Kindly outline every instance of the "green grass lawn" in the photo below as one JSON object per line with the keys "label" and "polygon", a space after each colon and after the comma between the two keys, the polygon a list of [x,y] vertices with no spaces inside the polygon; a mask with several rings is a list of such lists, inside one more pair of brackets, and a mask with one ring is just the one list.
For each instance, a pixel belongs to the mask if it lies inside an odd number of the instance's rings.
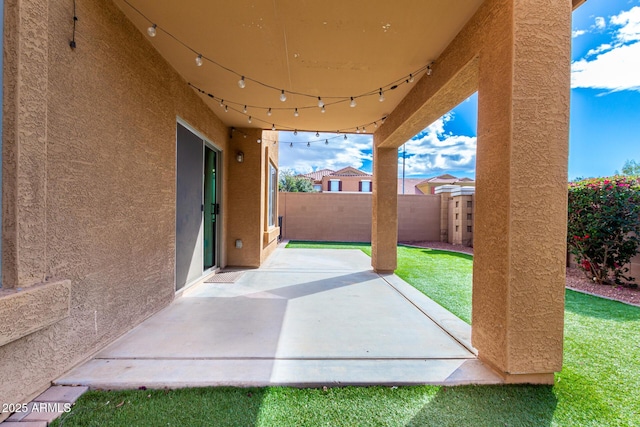
{"label": "green grass lawn", "polygon": [[[90,392],[82,396],[73,410],[54,425],[75,426],[156,426],[163,425],[188,426],[523,426],[640,426],[640,308],[573,292],[566,292],[564,368],[556,377],[556,386],[476,386],[450,387],[423,386],[415,387],[359,387],[331,388],[327,390],[278,387],[245,389],[226,388],[109,392]],[[441,251],[399,247],[397,274],[469,323],[471,309],[471,256]],[[288,247],[325,247],[358,249],[371,253],[367,244],[318,244],[292,242]]]}

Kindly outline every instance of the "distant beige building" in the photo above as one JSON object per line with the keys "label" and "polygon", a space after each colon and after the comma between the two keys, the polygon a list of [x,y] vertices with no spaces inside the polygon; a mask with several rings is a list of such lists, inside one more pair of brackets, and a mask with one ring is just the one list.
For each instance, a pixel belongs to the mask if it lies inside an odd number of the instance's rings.
{"label": "distant beige building", "polygon": [[475,182],[473,179],[465,177],[459,178],[449,174],[446,174],[424,180],[415,186],[424,194],[435,194],[435,188],[444,185],[473,186],[475,186]]}

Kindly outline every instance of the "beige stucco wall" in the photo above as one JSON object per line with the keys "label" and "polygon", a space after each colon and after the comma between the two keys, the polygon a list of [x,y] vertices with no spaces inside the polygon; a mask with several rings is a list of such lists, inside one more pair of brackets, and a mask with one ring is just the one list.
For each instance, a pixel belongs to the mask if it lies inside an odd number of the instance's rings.
{"label": "beige stucco wall", "polygon": [[[371,242],[372,194],[301,193],[279,193],[280,205],[279,215],[283,215],[283,238],[293,240],[331,241]],[[398,241],[438,240],[440,232],[440,196],[398,195]]]}
{"label": "beige stucco wall", "polygon": [[[479,358],[503,374],[505,381],[553,383],[554,375],[562,366],[566,233],[568,133],[570,83],[571,1],[517,0],[485,0],[472,18],[433,64],[433,74],[419,80],[374,135],[374,154],[396,148],[477,90],[478,94],[478,135],[474,235],[473,344],[478,350]],[[378,216],[393,219],[395,207],[384,199],[376,201],[374,192],[374,209]],[[391,258],[394,236],[377,234],[372,245],[383,245],[388,249],[380,253]],[[384,182],[376,169],[374,189],[378,186],[380,195],[388,195],[392,184]],[[394,266],[392,261],[380,256],[379,261]]]}
{"label": "beige stucco wall", "polygon": [[[176,173],[176,121],[178,116],[222,150],[223,243],[231,238],[228,227],[242,235],[254,222],[239,224],[230,221],[234,207],[257,214],[257,228],[246,235],[244,243],[258,247],[256,262],[274,243],[262,246],[262,181],[249,177],[248,186],[259,195],[257,203],[251,193],[233,199],[230,184],[235,172],[234,150],[247,144],[245,166],[249,166],[256,150],[258,178],[266,149],[255,142],[229,141],[229,131],[110,0],[78,2],[77,49],[69,49],[73,3],[48,0],[5,0],[5,24],[3,200],[3,287],[25,287],[57,279],[70,280],[68,314],[58,310],[38,321],[40,329],[0,347],[0,402],[22,402],[43,390],[55,378],[174,299]],[[52,300],[57,294],[46,290],[40,301]],[[228,249],[223,244],[221,264],[226,266]],[[31,325],[21,326],[27,332]]]}

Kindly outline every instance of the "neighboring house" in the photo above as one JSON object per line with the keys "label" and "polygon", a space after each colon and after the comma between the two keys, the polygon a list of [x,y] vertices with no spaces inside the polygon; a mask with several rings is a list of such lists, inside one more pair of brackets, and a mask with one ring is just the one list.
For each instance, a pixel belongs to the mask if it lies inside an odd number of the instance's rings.
{"label": "neighboring house", "polygon": [[422,181],[416,185],[416,188],[420,190],[424,194],[435,194],[435,188],[444,185],[474,186],[475,186],[475,180],[466,177],[462,178],[459,178],[449,174],[445,174],[436,177],[427,179]]}
{"label": "neighboring house", "polygon": [[322,181],[323,177],[331,174],[335,172],[334,170],[326,169],[315,171],[310,173],[298,175],[298,177],[301,177],[309,179],[312,182],[314,191],[318,192],[322,192]]}
{"label": "neighboring house", "polygon": [[373,176],[367,173],[350,166],[336,171],[328,169],[324,169],[306,174],[298,175],[313,180],[314,190],[318,192],[355,192],[372,193],[372,186]]}
{"label": "neighboring house", "polygon": [[418,189],[418,184],[424,182],[424,179],[408,178],[403,179],[398,177],[398,194],[413,195],[425,195],[419,187]]}

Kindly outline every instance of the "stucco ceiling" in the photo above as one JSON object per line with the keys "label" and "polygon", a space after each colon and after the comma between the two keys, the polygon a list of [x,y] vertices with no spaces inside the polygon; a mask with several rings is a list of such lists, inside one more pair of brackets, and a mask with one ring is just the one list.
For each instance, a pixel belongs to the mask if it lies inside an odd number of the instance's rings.
{"label": "stucco ceiling", "polygon": [[[392,1],[370,0],[216,0],[113,0],[160,53],[188,82],[206,92],[199,94],[227,126],[270,129],[273,123],[280,130],[343,131],[355,132],[355,128],[378,121],[392,111],[414,84],[406,82],[408,75],[435,60],[479,7],[483,0],[402,0]],[[317,99],[289,93],[298,92],[322,97],[327,111],[322,113]],[[396,89],[384,91],[385,101],[379,102],[379,87],[387,89],[394,81],[399,83]],[[348,97],[374,93],[357,99],[357,106],[351,108]],[[156,37],[147,36],[147,27],[157,24]],[[203,66],[196,66],[195,58],[198,53],[204,57]],[[237,85],[241,75],[245,76],[246,86],[243,90]],[[280,89],[287,91],[287,101],[279,101]],[[429,77],[422,71],[415,80]],[[293,108],[299,108],[299,117],[294,116]],[[229,112],[219,105],[222,98]],[[374,132],[374,125],[369,125],[366,132]],[[277,89],[267,88],[256,82],[264,83]],[[272,108],[272,116],[267,115],[267,108]],[[241,113],[246,103],[247,114]]]}

